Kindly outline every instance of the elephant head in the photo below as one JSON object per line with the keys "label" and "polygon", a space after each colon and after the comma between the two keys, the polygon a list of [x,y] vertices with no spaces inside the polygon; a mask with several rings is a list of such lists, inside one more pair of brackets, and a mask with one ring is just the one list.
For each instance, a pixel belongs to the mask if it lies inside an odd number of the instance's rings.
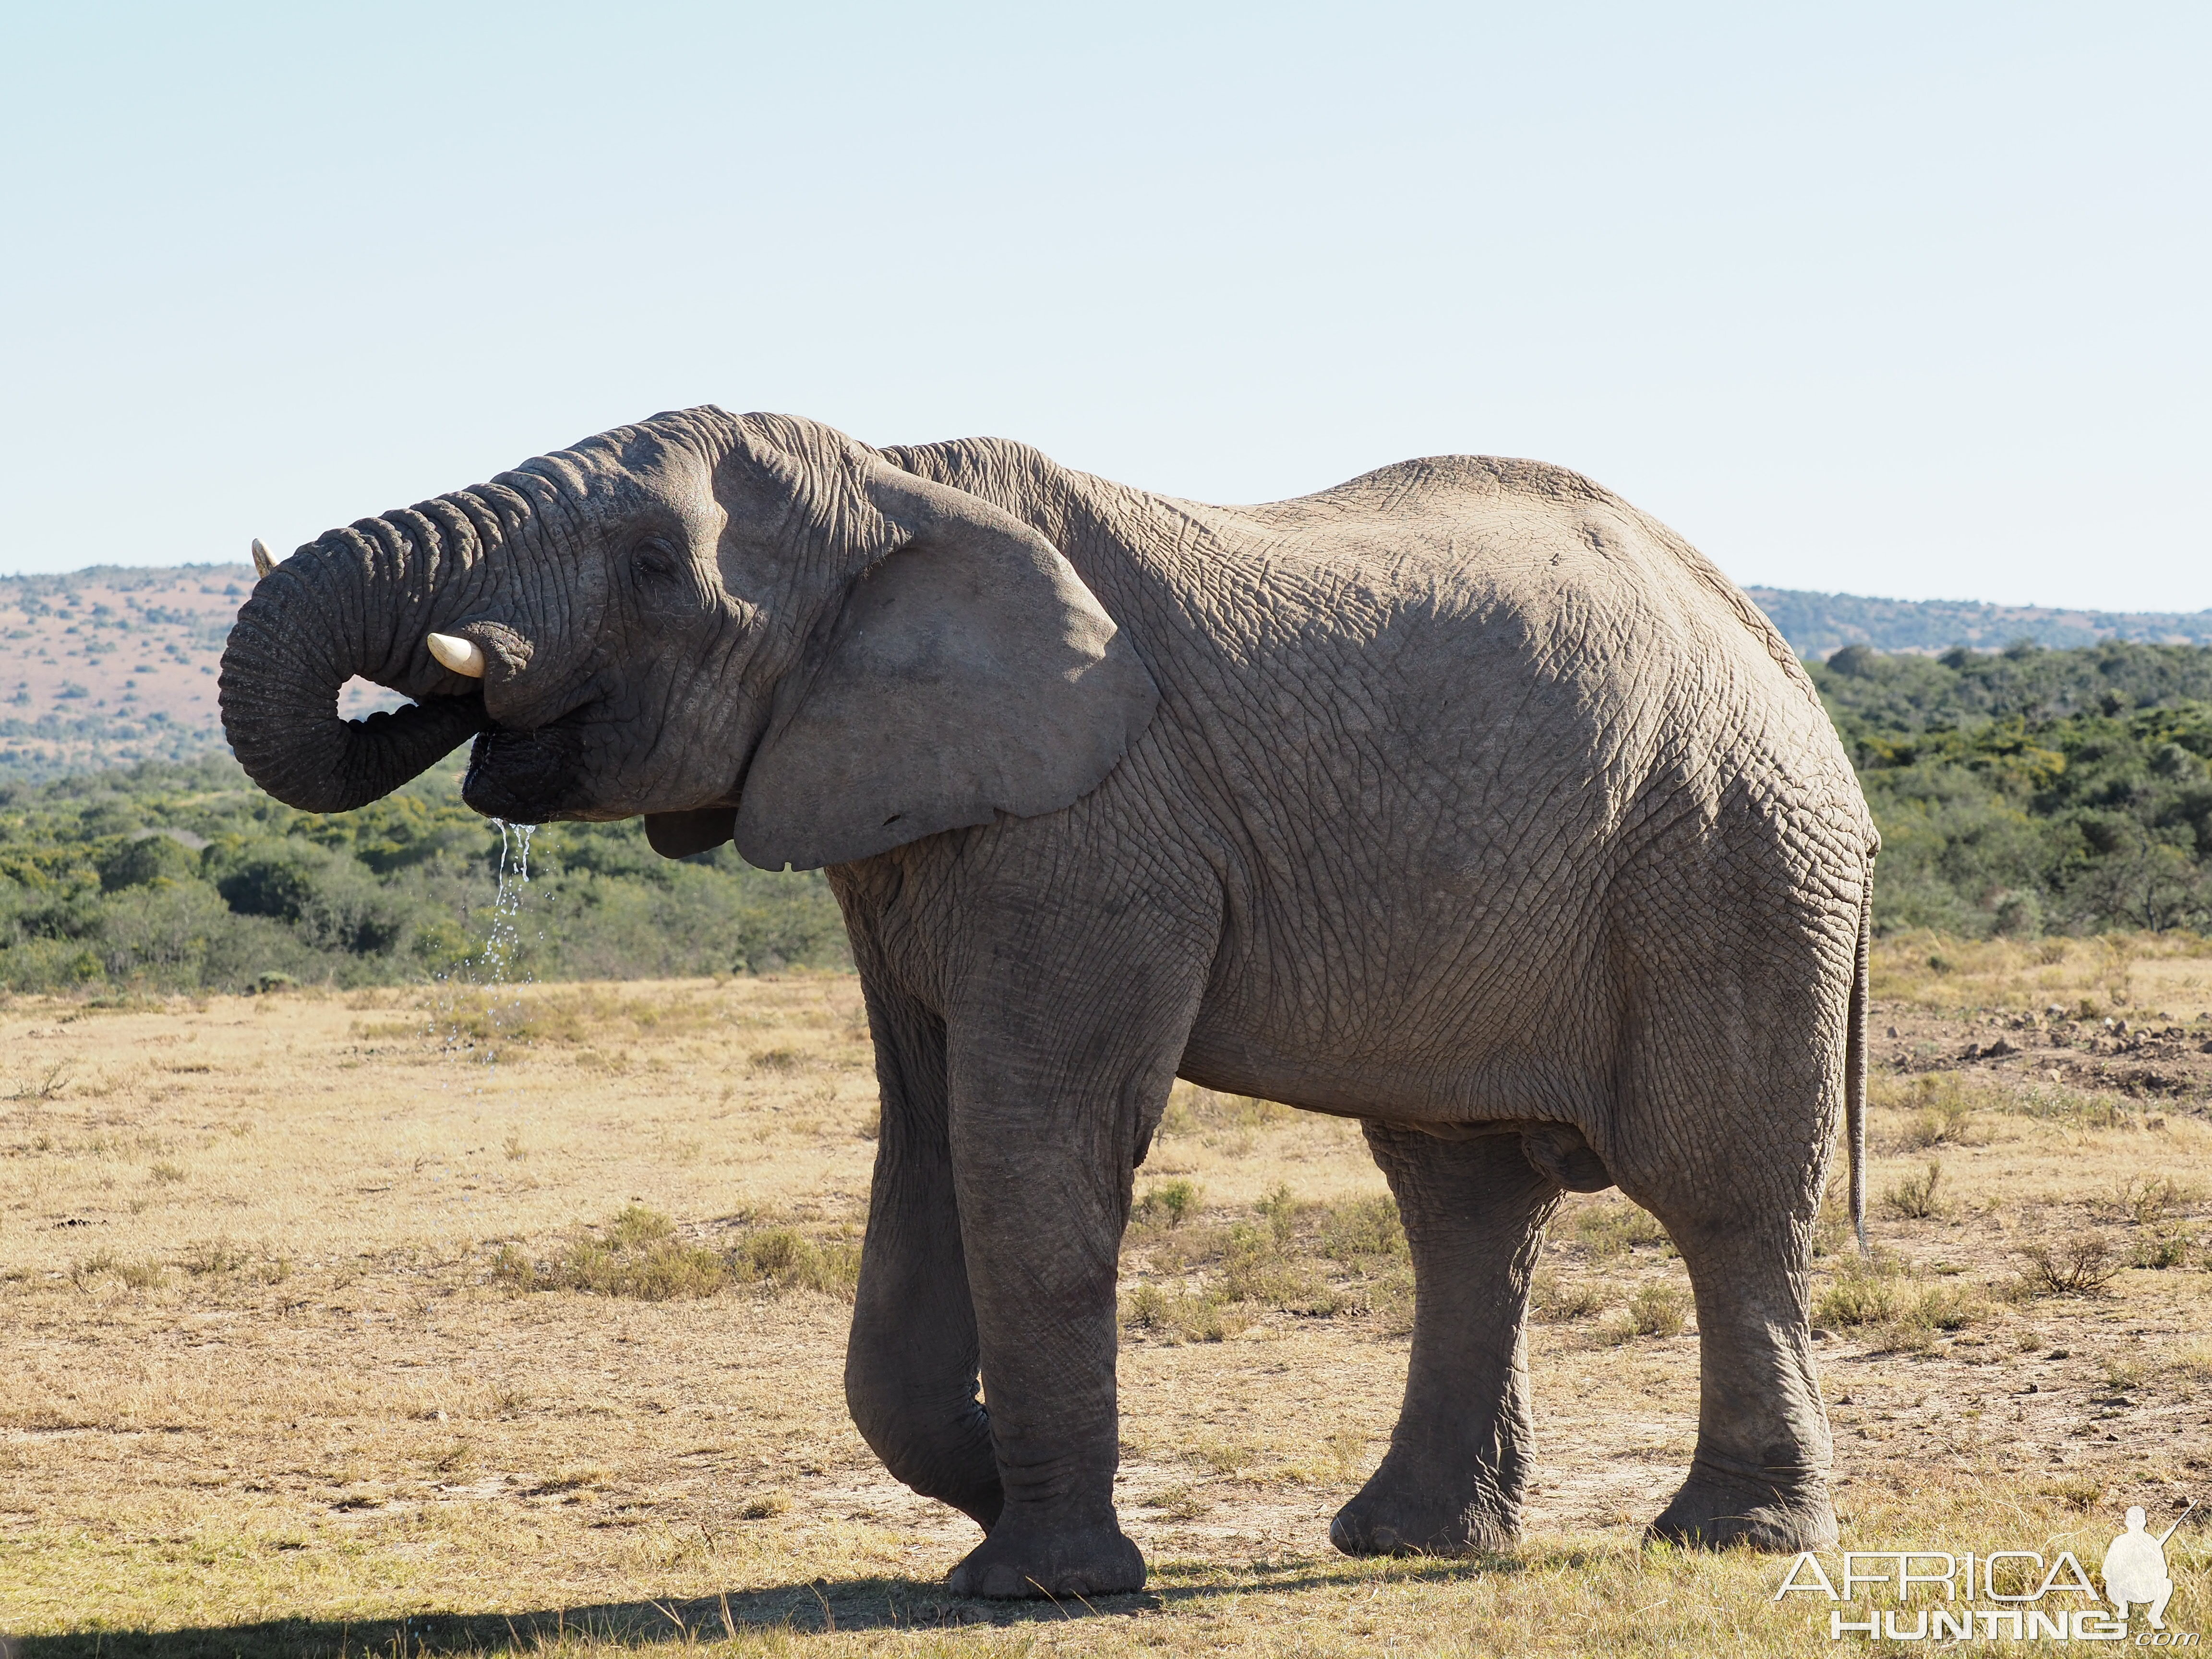
{"label": "elephant head", "polygon": [[[705,409],[659,416],[531,461],[490,483],[326,533],[270,571],[243,607],[224,654],[220,693],[226,732],[246,771],[275,797],[307,811],[349,811],[388,793],[477,733],[463,793],[478,811],[517,821],[645,816],[654,847],[675,857],[732,839],[755,865],[805,868],[863,858],[939,830],[1057,811],[1100,783],[1151,718],[1158,693],[1130,642],[1060,553],[1031,527],[975,495],[902,471],[878,453],[810,421]],[[416,698],[411,707],[349,723],[337,715],[337,691],[355,674]]]}

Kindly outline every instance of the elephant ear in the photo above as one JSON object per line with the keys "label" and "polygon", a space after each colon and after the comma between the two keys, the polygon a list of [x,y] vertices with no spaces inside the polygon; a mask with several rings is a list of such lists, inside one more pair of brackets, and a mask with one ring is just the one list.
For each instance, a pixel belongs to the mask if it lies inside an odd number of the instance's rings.
{"label": "elephant ear", "polygon": [[870,480],[872,501],[898,534],[893,548],[854,579],[820,655],[786,678],[741,787],[734,834],[738,852],[758,867],[805,869],[860,860],[943,830],[1059,811],[1099,785],[1150,721],[1159,693],[1127,638],[1062,555],[1037,532],[979,497],[884,466]]}

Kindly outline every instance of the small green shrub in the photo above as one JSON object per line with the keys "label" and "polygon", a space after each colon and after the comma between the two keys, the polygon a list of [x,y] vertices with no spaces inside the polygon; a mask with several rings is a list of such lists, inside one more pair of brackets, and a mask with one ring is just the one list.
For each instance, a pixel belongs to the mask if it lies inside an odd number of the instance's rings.
{"label": "small green shrub", "polygon": [[1630,1296],[1625,1306],[1628,1334],[1638,1337],[1672,1337],[1680,1334],[1693,1302],[1688,1291],[1670,1284],[1644,1284]]}
{"label": "small green shrub", "polygon": [[842,1241],[817,1243],[792,1228],[769,1228],[750,1235],[732,1255],[740,1277],[749,1282],[764,1282],[783,1289],[804,1289],[850,1299],[857,1285],[860,1253],[857,1247]]}
{"label": "small green shrub", "polygon": [[2104,1379],[2107,1386],[2115,1391],[2126,1392],[2139,1389],[2148,1380],[2151,1374],[2151,1367],[2140,1357],[2123,1355],[2112,1357],[2106,1364]]}
{"label": "small green shrub", "polygon": [[251,1259],[247,1252],[228,1241],[220,1240],[193,1243],[186,1247],[180,1263],[187,1273],[196,1278],[231,1273],[246,1266]]}
{"label": "small green shrub", "polygon": [[1832,1281],[1823,1289],[1815,1304],[1815,1322],[1824,1326],[1843,1328],[1881,1324],[1893,1318],[1900,1304],[1899,1286],[1893,1276],[1849,1260]]}
{"label": "small green shrub", "polygon": [[1946,1332],[1965,1328],[1978,1321],[1987,1310],[1980,1296],[1971,1286],[1942,1284],[1923,1291],[1911,1309],[1909,1316],[1913,1322]]}
{"label": "small green shrub", "polygon": [[572,1238],[552,1259],[539,1263],[513,1245],[503,1246],[491,1266],[492,1280],[523,1291],[565,1290],[580,1293],[654,1302],[710,1297],[732,1285],[756,1285],[780,1290],[807,1289],[849,1299],[858,1279],[859,1248],[842,1241],[817,1242],[790,1228],[770,1228],[748,1233],[726,1251],[684,1241],[667,1216],[633,1204],[599,1231]]}
{"label": "small green shrub", "polygon": [[1207,1440],[1200,1443],[1193,1448],[1192,1459],[1217,1477],[1232,1477],[1242,1473],[1256,1461],[1259,1450],[1249,1443]]}
{"label": "small green shrub", "polygon": [[1301,1208],[1286,1183],[1281,1183],[1270,1191],[1255,1208],[1268,1221],[1276,1245],[1279,1248],[1287,1247],[1291,1242]]}
{"label": "small green shrub", "polygon": [[1965,1143],[1979,1103],[1954,1073],[1924,1075],[1916,1079],[1911,1098],[1914,1110],[1901,1139],[1908,1149],[1923,1151]]}
{"label": "small green shrub", "polygon": [[2131,1265],[2145,1269],[2161,1270],[2185,1266],[2196,1245],[2196,1236],[2192,1230],[2179,1227],[2159,1227],[2136,1241],[2130,1257]]}
{"label": "small green shrub", "polygon": [[1919,1352],[1931,1348],[1937,1334],[1958,1331],[1978,1321],[1987,1310],[1982,1297],[1970,1287],[1945,1283],[1916,1292],[1900,1286],[1893,1314],[1879,1322],[1880,1339],[1885,1346],[1899,1351]]}
{"label": "small green shrub", "polygon": [[1908,1219],[1925,1219],[1941,1217],[1947,1208],[1936,1195],[1942,1173],[1941,1161],[1930,1159],[1922,1175],[1906,1178],[1887,1189],[1882,1197],[1882,1207],[1892,1215]]}
{"label": "small green shrub", "polygon": [[1410,1254],[1401,1219],[1394,1199],[1383,1194],[1328,1206],[1322,1226],[1320,1245],[1322,1255],[1341,1262],[1357,1262],[1361,1257],[1404,1257]]}
{"label": "small green shrub", "polygon": [[1601,1285],[1587,1279],[1568,1284],[1549,1269],[1540,1270],[1531,1285],[1530,1302],[1533,1316],[1544,1322],[1569,1322],[1591,1316],[1603,1310],[1612,1299]]}
{"label": "small green shrub", "polygon": [[1604,1260],[1643,1246],[1662,1245],[1668,1242],[1663,1226],[1646,1211],[1626,1200],[1610,1199],[1579,1207],[1572,1212],[1569,1225],[1573,1242],[1595,1260]]}
{"label": "small green shrub", "polygon": [[607,1228],[607,1243],[617,1250],[636,1250],[655,1245],[673,1235],[673,1223],[665,1215],[634,1203],[619,1212]]}
{"label": "small green shrub", "polygon": [[[657,1301],[710,1297],[731,1281],[730,1264],[720,1254],[703,1247],[665,1243],[631,1251],[599,1239],[576,1239],[550,1262],[535,1269],[526,1259],[520,1259],[522,1288],[571,1291],[590,1295]],[[516,1261],[504,1255],[494,1272],[514,1279]]]}
{"label": "small green shrub", "polygon": [[1254,1317],[1250,1313],[1228,1307],[1218,1295],[1207,1292],[1173,1291],[1149,1283],[1139,1285],[1131,1294],[1125,1318],[1130,1327],[1185,1343],[1221,1341],[1249,1328]]}
{"label": "small green shrub", "polygon": [[1173,1179],[1153,1187],[1133,1208],[1133,1219],[1141,1225],[1160,1224],[1178,1228],[1201,1206],[1202,1188],[1188,1180]]}
{"label": "small green shrub", "polygon": [[1241,1222],[1231,1227],[1219,1267],[1219,1293],[1229,1302],[1259,1304],[1291,1312],[1324,1316],[1340,1311],[1346,1300],[1304,1267],[1285,1255],[1273,1232]]}
{"label": "small green shrub", "polygon": [[2190,1210],[2202,1200],[2202,1189],[2192,1183],[2182,1182],[2163,1175],[2141,1174],[2118,1182],[2107,1209],[2118,1217],[2137,1224],[2154,1224]]}

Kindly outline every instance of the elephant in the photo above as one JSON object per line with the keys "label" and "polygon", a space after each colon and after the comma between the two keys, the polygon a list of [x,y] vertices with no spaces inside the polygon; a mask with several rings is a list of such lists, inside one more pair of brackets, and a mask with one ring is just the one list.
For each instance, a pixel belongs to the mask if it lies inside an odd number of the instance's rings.
{"label": "elephant", "polygon": [[[222,660],[220,707],[237,758],[278,799],[319,813],[362,806],[473,738],[463,797],[481,813],[526,822],[641,816],[655,850],[680,858],[730,842],[755,866],[824,870],[847,923],[876,1057],[882,1120],[844,1377],[855,1426],[892,1475],[984,1528],[948,1585],[992,1598],[1130,1592],[1148,1570],[1117,1517],[1117,1260],[1133,1187],[1176,1079],[1357,1120],[1401,1209],[1417,1282],[1408,1379],[1387,1455],[1330,1528],[1345,1553],[1468,1556],[1517,1536],[1533,1455],[1524,1323],[1543,1227],[1565,1193],[1614,1186],[1663,1224],[1692,1279],[1702,1376],[1695,1454],[1651,1536],[1790,1552],[1832,1545],[1832,1452],[1808,1318],[1813,1239],[1840,1119],[1862,1249],[1868,957],[1875,831],[1851,768],[1804,668],[1759,610],[1678,535],[1579,474],[1528,460],[1450,455],[1391,465],[1317,494],[1256,507],[1211,506],[1107,482],[1003,439],[875,448],[809,419],[702,406],[615,428],[467,489],[330,532],[270,568],[241,609]],[[393,713],[341,720],[336,694],[356,674],[415,699]]]}

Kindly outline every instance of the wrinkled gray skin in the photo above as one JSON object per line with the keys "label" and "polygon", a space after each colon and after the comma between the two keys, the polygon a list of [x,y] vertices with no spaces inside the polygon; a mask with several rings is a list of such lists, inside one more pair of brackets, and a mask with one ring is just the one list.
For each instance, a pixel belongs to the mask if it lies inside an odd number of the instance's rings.
{"label": "wrinkled gray skin", "polygon": [[[878,451],[807,421],[703,408],[615,430],[470,490],[325,535],[258,584],[222,668],[226,727],[248,771],[282,799],[328,811],[374,799],[479,730],[465,795],[482,811],[524,821],[645,815],[655,846],[677,855],[729,838],[757,865],[828,866],[862,975],[882,1084],[882,1134],[846,1377],[854,1420],[898,1479],[971,1515],[988,1533],[950,1582],[987,1596],[1111,1593],[1140,1586],[1146,1565],[1116,1522],[1115,1273],[1135,1170],[1176,1078],[1359,1119],[1405,1216],[1419,1286],[1409,1382],[1389,1453],[1331,1529],[1346,1552],[1468,1553],[1515,1534],[1531,1456],[1523,1316],[1541,1227],[1565,1191],[1614,1184],[1664,1222],[1693,1279],[1704,1369],[1695,1460],[1656,1534],[1795,1551],[1833,1542],[1830,1442],[1808,1341],[1808,1253],[1838,1109],[1856,1103],[1874,828],[1808,680],[1777,634],[1709,563],[1663,527],[1574,473],[1523,461],[1450,456],[1393,465],[1310,498],[1237,509],[1170,500],[1066,470],[1024,446],[987,439]],[[417,709],[349,728],[334,694],[356,672],[422,700]],[[490,660],[480,684],[440,669],[422,644],[431,629],[475,639]]]}

